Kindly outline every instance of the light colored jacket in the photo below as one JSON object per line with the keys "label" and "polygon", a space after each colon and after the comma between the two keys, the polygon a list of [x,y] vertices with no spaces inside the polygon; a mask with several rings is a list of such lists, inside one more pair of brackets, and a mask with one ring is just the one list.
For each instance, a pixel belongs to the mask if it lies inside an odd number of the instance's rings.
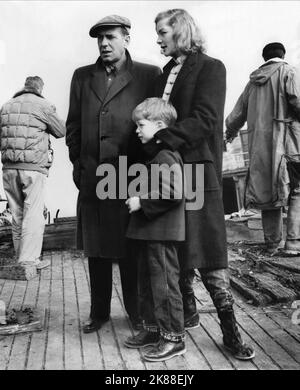
{"label": "light colored jacket", "polygon": [[226,118],[227,138],[235,137],[247,120],[249,156],[250,162],[248,176],[246,180],[245,197],[245,208],[252,207],[260,209],[269,209],[286,205],[289,192],[289,179],[287,171],[287,161],[291,159],[299,160],[300,154],[300,77],[298,71],[281,59],[272,59],[250,74],[250,81],[249,81],[230,115]]}
{"label": "light colored jacket", "polygon": [[22,169],[38,171],[48,175],[48,170],[52,163],[50,143],[50,134],[59,139],[65,135],[65,127],[63,123],[57,116],[55,107],[40,95],[33,90],[29,89],[24,89],[3,105],[0,111],[0,127],[1,149],[3,169]]}

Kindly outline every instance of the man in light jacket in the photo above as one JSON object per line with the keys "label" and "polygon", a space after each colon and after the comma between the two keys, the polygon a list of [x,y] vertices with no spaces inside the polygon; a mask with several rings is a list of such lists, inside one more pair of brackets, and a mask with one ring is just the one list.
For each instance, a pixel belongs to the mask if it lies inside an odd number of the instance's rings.
{"label": "man in light jacket", "polygon": [[291,255],[300,253],[300,125],[300,79],[298,71],[287,63],[284,59],[285,49],[281,43],[275,42],[265,46],[262,53],[265,63],[252,73],[249,81],[231,113],[226,120],[226,140],[231,142],[247,120],[248,139],[250,163],[245,192],[245,208],[253,207],[262,210],[262,221],[267,252],[271,254],[277,253],[279,244],[282,238],[282,207],[289,204],[289,208],[287,220],[287,234],[285,246],[285,253]]}
{"label": "man in light jacket", "polygon": [[41,95],[44,83],[40,77],[34,76],[26,79],[24,88],[15,94],[12,99],[5,103],[0,111],[1,156],[3,167],[3,184],[9,207],[12,213],[12,230],[13,242],[17,260],[22,265],[36,266],[37,270],[50,264],[39,260],[41,253],[45,223],[44,214],[44,194],[46,179],[49,169],[52,164],[53,152],[50,146],[50,134],[59,139],[65,135],[65,127],[62,121],[57,116],[55,107]]}

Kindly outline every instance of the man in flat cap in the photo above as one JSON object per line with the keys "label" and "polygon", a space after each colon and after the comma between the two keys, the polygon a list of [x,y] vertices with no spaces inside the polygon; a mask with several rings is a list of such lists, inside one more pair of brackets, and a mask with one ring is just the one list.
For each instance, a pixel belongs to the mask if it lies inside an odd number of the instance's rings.
{"label": "man in flat cap", "polygon": [[137,307],[137,271],[134,257],[130,255],[130,246],[126,240],[125,236],[129,215],[124,199],[98,199],[95,188],[101,177],[96,176],[97,167],[105,162],[111,164],[115,167],[117,179],[119,156],[128,157],[128,166],[137,159],[139,144],[135,134],[135,125],[131,118],[133,109],[146,98],[150,96],[154,80],[161,73],[158,67],[133,61],[127,49],[130,41],[129,33],[131,24],[127,18],[116,15],[110,15],[102,19],[91,28],[89,33],[91,37],[97,38],[100,55],[96,63],[77,69],[74,73],[71,85],[69,114],[68,112],[66,142],[69,149],[69,156],[73,166],[73,179],[79,191],[77,207],[78,226],[77,233],[77,247],[83,250],[88,259],[91,291],[91,303],[90,318],[82,330],[86,333],[95,331],[101,327],[102,323],[109,320],[112,289],[112,261],[119,261],[124,305],[133,326],[138,322]]}
{"label": "man in flat cap", "polygon": [[277,254],[282,237],[282,208],[288,204],[287,227],[287,235],[283,255],[296,255],[300,253],[300,125],[300,82],[299,71],[291,66],[284,60],[285,48],[281,43],[275,42],[266,45],[262,53],[265,63],[252,73],[249,81],[231,113],[226,120],[226,138],[230,143],[247,120],[250,164],[245,191],[245,207],[261,209],[262,216],[262,222],[267,253],[271,255]]}
{"label": "man in flat cap", "polygon": [[55,107],[42,96],[44,81],[38,76],[30,76],[26,78],[24,87],[2,106],[0,113],[1,158],[3,166],[3,186],[12,215],[12,229],[13,243],[17,260],[20,265],[24,266],[27,275],[26,269],[40,269],[51,264],[45,261],[40,261],[45,223],[44,214],[44,197],[46,180],[52,163],[52,150],[50,146],[50,135],[59,138],[64,136],[66,130],[64,124],[57,116]]}

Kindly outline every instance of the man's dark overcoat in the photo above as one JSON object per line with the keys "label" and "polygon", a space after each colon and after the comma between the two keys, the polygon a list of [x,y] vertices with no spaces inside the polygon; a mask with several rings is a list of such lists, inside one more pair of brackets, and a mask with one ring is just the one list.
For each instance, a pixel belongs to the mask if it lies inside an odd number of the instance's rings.
{"label": "man's dark overcoat", "polygon": [[132,61],[127,51],[127,58],[126,69],[117,74],[108,91],[106,85],[106,72],[100,57],[95,64],[79,68],[75,71],[72,79],[70,97],[70,104],[67,122],[67,131],[66,142],[69,149],[70,160],[73,164],[73,179],[79,189],[77,208],[77,245],[79,249],[84,249],[85,255],[91,257],[122,258],[125,254],[125,236],[129,215],[125,203],[126,199],[114,199],[98,200],[96,193],[96,186],[100,179],[96,174],[97,167],[102,163],[110,163],[118,168],[118,159],[120,155],[128,157],[128,166],[135,160],[139,144],[135,132],[136,127],[131,118],[133,109],[146,98],[150,95],[154,80],[161,72],[157,67]]}
{"label": "man's dark overcoat", "polygon": [[[227,267],[227,248],[221,185],[222,181],[223,122],[223,117],[226,87],[226,71],[223,63],[200,52],[188,55],[177,77],[170,95],[170,101],[176,109],[178,114],[178,122],[173,126],[156,133],[155,138],[159,139],[172,150],[178,150],[182,156],[184,162],[193,164],[204,163],[204,205],[201,210],[191,211],[186,211],[186,239],[181,256],[181,268],[222,268]],[[157,80],[155,88],[155,96],[162,96],[170,72],[175,63],[172,59],[164,68],[164,72]]]}

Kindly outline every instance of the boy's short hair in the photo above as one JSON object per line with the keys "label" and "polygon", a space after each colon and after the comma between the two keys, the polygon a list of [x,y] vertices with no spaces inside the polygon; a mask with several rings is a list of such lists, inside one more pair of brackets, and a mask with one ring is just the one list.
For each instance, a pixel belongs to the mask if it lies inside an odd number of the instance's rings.
{"label": "boy's short hair", "polygon": [[175,109],[172,104],[167,102],[161,98],[147,98],[135,108],[132,114],[132,118],[135,123],[139,120],[144,119],[152,121],[156,121],[160,120],[164,122],[168,126],[172,126],[176,122],[177,118],[177,113]]}

